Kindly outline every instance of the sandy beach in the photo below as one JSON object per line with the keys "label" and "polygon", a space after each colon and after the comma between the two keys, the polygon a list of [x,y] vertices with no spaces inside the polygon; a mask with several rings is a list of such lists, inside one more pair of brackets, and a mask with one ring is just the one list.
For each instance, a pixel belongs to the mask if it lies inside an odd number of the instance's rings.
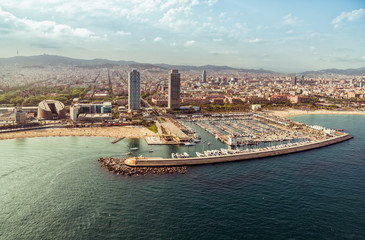
{"label": "sandy beach", "polygon": [[26,131],[13,132],[7,133],[0,133],[0,140],[7,139],[21,138],[42,137],[67,136],[94,136],[118,138],[126,137],[127,138],[142,138],[146,136],[155,136],[156,134],[148,129],[144,127],[138,127],[124,126],[122,127],[102,127],[80,128],[54,128],[38,130]]}
{"label": "sandy beach", "polygon": [[348,115],[365,115],[365,111],[342,111],[322,110],[315,110],[309,111],[293,109],[287,109],[285,110],[277,110],[263,111],[270,114],[275,115],[279,117],[288,117],[300,115],[323,114],[327,114]]}

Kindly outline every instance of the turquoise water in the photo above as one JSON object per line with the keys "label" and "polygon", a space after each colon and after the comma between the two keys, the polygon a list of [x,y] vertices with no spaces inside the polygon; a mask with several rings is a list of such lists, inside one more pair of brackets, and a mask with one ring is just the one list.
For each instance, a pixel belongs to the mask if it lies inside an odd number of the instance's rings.
{"label": "turquoise water", "polygon": [[[365,239],[365,159],[364,155],[365,141],[364,116],[311,115],[292,118],[311,124],[317,124],[333,128],[342,128],[354,136],[352,140],[328,147],[300,153],[258,160],[190,167],[186,175],[117,176],[104,171],[96,160],[102,156],[123,156],[131,147],[138,146],[139,150],[133,153],[148,156],[170,156],[172,152],[188,152],[193,155],[196,151],[218,148],[226,146],[201,130],[202,140],[209,137],[208,141],[192,147],[182,146],[148,146],[143,139],[125,139],[116,144],[111,144],[112,138],[94,137],[60,137],[21,139],[0,141],[0,239],[192,239]],[[155,152],[149,153],[150,148]]]}

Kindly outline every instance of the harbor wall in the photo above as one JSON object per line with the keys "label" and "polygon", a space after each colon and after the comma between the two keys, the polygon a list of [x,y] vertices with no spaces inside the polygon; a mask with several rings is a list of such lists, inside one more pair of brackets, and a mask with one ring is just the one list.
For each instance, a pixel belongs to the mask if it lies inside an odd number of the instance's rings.
{"label": "harbor wall", "polygon": [[126,159],[124,164],[131,166],[149,167],[150,166],[180,166],[195,165],[208,164],[238,161],[277,156],[319,148],[327,146],[348,140],[354,137],[347,134],[342,134],[344,135],[334,137],[329,139],[310,143],[305,145],[297,146],[292,146],[278,149],[270,150],[265,150],[257,152],[249,153],[244,153],[224,155],[219,156],[203,157],[196,157],[175,159],[151,157],[147,158],[137,158],[135,157]]}

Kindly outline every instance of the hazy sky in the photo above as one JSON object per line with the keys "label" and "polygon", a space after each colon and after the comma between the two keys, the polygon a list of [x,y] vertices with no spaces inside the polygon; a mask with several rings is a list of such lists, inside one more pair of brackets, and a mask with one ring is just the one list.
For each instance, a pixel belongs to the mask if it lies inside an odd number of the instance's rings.
{"label": "hazy sky", "polygon": [[226,0],[71,0],[0,0],[0,57],[16,56],[18,50],[20,55],[29,55],[52,54],[84,59],[103,58],[117,60],[132,60],[140,62],[197,65],[214,64],[245,68],[263,68],[276,71],[293,72],[331,68],[356,68],[365,66],[365,0]]}

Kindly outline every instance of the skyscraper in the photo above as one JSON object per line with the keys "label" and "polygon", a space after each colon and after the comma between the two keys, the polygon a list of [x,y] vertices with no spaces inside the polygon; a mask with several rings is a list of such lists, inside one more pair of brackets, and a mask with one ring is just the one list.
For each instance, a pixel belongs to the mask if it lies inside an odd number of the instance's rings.
{"label": "skyscraper", "polygon": [[136,70],[134,70],[128,74],[128,108],[130,111],[134,110],[138,110],[140,107],[140,73]]}
{"label": "skyscraper", "polygon": [[291,83],[292,85],[296,85],[297,83],[297,77],[293,76],[292,78],[291,76]]}
{"label": "skyscraper", "polygon": [[170,72],[169,76],[168,89],[168,108],[171,109],[179,109],[180,107],[180,73],[178,73],[178,70],[174,69],[173,68]]}
{"label": "skyscraper", "polygon": [[206,81],[206,71],[205,69],[202,73],[202,82],[205,83]]}

